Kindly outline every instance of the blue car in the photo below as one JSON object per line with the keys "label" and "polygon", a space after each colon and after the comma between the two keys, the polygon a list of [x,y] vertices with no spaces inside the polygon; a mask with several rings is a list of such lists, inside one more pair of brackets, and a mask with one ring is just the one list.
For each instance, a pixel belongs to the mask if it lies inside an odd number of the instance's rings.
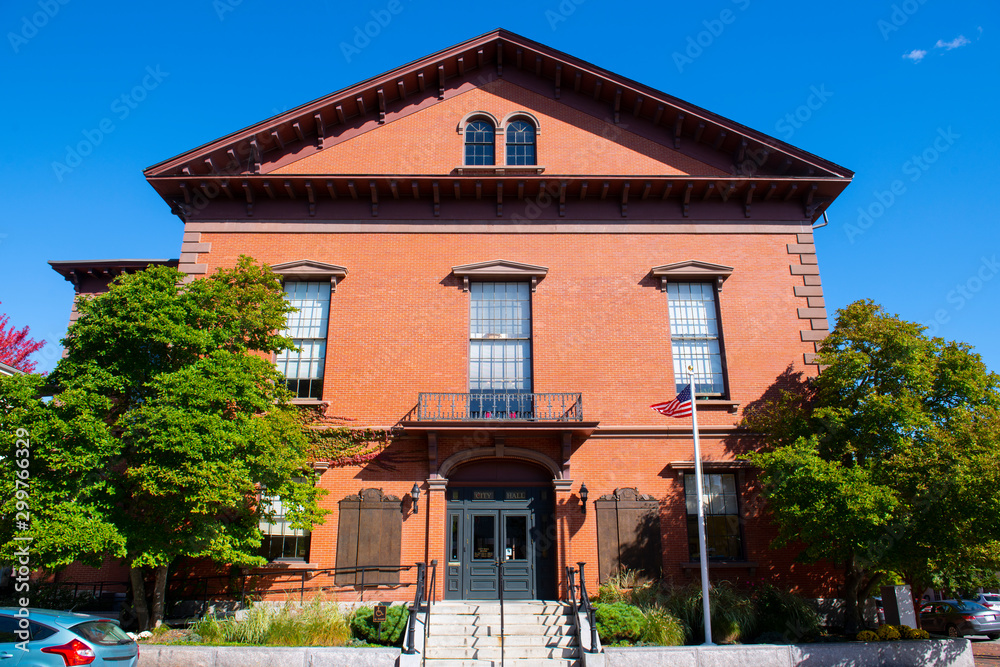
{"label": "blue car", "polygon": [[0,607],[0,667],[66,667],[82,665],[126,667],[136,667],[139,653],[138,646],[119,626],[117,621],[79,613],[28,608],[26,617],[24,610]]}

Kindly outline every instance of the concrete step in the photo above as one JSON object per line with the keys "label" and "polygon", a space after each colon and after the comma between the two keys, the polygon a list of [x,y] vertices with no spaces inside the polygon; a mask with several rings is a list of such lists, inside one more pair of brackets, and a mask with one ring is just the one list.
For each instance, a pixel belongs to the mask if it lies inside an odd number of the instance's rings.
{"label": "concrete step", "polygon": [[[575,635],[567,634],[551,635],[507,634],[504,638],[504,645],[508,647],[546,647],[550,648],[563,647],[574,647],[578,645]],[[470,647],[479,648],[500,645],[500,638],[498,634],[487,634],[478,636],[435,636],[431,645],[444,648],[463,647]]]}
{"label": "concrete step", "polygon": [[[546,614],[559,612],[568,613],[570,605],[558,602],[542,602],[523,601],[519,602],[504,602],[504,613],[542,613]],[[453,613],[486,613],[499,614],[500,607],[499,603],[493,602],[478,603],[474,602],[434,602],[433,611],[448,609]]]}
{"label": "concrete step", "polygon": [[[501,660],[501,650],[499,646],[478,648],[451,648],[435,646],[427,646],[427,660],[434,659],[486,660]],[[505,658],[512,660],[557,658],[562,659],[574,659],[578,657],[578,650],[574,647],[558,647],[554,648],[542,647],[520,647],[510,647],[505,650]]]}
{"label": "concrete step", "polygon": [[[478,626],[495,625],[499,626],[501,619],[500,614],[457,614],[432,612],[430,618],[430,627],[450,625],[473,625]],[[571,615],[561,615],[549,614],[541,615],[504,613],[503,618],[504,623],[511,623],[524,625],[531,624],[551,626],[558,625],[571,624],[573,619]]]}
{"label": "concrete step", "polygon": [[[522,660],[506,658],[503,662],[503,667],[575,667],[578,663],[578,659],[528,659]],[[425,663],[426,667],[501,667],[500,660],[429,659],[428,659]]]}
{"label": "concrete step", "polygon": [[[428,630],[428,635],[436,638],[440,638],[452,636],[467,637],[496,636],[500,634],[500,625],[490,626],[479,626],[463,625],[437,626],[432,624]],[[504,633],[508,636],[522,635],[539,637],[546,636],[561,636],[572,635],[574,631],[573,624],[553,626],[546,626],[535,623],[527,624],[518,624],[504,623]]]}

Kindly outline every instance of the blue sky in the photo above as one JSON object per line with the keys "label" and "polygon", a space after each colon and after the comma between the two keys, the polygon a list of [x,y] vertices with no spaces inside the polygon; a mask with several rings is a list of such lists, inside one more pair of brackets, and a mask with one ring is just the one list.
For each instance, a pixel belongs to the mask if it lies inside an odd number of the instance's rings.
{"label": "blue sky", "polygon": [[[177,257],[183,226],[141,176],[143,168],[290,108],[501,26],[787,141],[857,172],[856,180],[829,210],[830,224],[817,232],[821,270],[829,310],[868,297],[906,318],[926,323],[936,335],[972,343],[991,369],[1000,370],[1000,231],[989,204],[998,192],[1000,61],[997,40],[1000,4],[959,0],[878,0],[818,3],[717,0],[695,3],[641,3],[628,0],[557,0],[489,6],[410,0],[337,3],[206,0],[163,3],[8,0],[0,11],[0,74],[7,102],[0,107],[4,135],[0,146],[0,310],[51,344],[36,356],[41,371],[55,366],[74,290],[45,263],[57,259]],[[378,18],[384,24],[362,49],[353,44],[357,31]],[[88,156],[67,155],[80,141],[93,146]]]}

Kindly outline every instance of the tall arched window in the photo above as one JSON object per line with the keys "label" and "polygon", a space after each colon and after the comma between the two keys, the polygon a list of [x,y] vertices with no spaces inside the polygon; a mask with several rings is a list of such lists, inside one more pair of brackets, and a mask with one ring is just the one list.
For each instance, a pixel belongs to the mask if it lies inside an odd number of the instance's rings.
{"label": "tall arched window", "polygon": [[536,165],[535,128],[530,122],[523,120],[516,120],[509,123],[507,127],[506,144],[506,165]]}
{"label": "tall arched window", "polygon": [[466,125],[465,132],[465,165],[495,165],[495,158],[494,138],[495,132],[493,124],[485,120],[473,120]]}

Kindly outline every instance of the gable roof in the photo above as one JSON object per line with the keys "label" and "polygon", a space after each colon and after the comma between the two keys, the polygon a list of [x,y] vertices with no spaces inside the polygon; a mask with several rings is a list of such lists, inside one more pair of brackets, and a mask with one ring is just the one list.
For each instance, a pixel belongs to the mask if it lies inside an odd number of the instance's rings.
{"label": "gable roof", "polygon": [[[627,121],[664,146],[719,168],[695,175],[681,171],[687,178],[642,183],[645,196],[684,198],[685,214],[690,200],[733,196],[750,201],[771,198],[802,198],[806,217],[816,218],[854,177],[851,171],[784,142],[679,99],[503,29],[498,29],[300,106],[149,167],[144,173],[153,186],[183,217],[198,191],[221,190],[230,199],[246,197],[249,216],[255,195],[308,199],[312,209],[318,196],[370,198],[375,209],[380,191],[387,194],[392,171],[364,173],[372,180],[347,181],[358,173],[320,173],[325,180],[312,182],[317,173],[288,174],[287,166],[444,101],[495,80],[528,80],[556,100],[585,100],[617,127]],[[594,173],[589,176],[608,178],[601,196],[628,198],[627,175]],[[412,175],[414,197],[430,190],[431,179],[452,175],[449,171]],[[489,179],[499,200],[507,173],[488,171],[475,174],[477,179]],[[459,196],[466,185],[458,180],[443,185],[446,193],[453,184]],[[586,189],[570,183],[569,194],[587,196]],[[272,188],[266,176],[283,172]],[[667,172],[635,175],[644,177],[675,176]],[[589,193],[593,197],[601,188],[595,183]],[[392,198],[400,197],[393,183]],[[517,185],[508,183],[507,194]],[[719,183],[721,178],[736,184]]]}

